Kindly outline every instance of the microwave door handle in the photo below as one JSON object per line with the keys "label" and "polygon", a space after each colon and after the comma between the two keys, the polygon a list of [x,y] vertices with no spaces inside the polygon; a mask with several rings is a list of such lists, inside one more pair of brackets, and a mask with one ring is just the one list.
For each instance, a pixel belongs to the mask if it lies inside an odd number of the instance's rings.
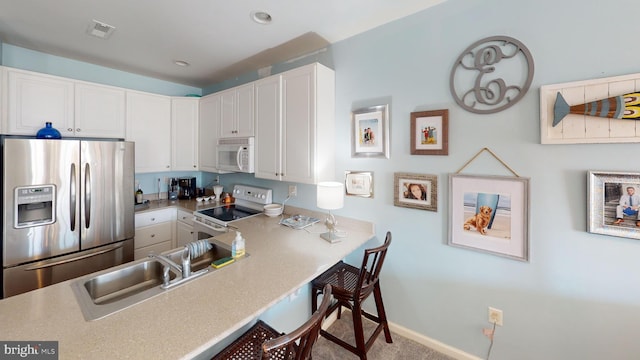
{"label": "microwave door handle", "polygon": [[237,156],[236,162],[237,160],[237,165],[238,169],[242,170],[241,157],[243,149],[243,146],[238,147]]}
{"label": "microwave door handle", "polygon": [[90,228],[91,212],[91,178],[90,167],[89,163],[86,163],[85,166],[84,190],[84,205],[85,213],[84,211],[85,219],[85,228]]}
{"label": "microwave door handle", "polygon": [[76,164],[72,162],[70,172],[70,202],[69,206],[70,218],[70,225],[71,231],[75,231],[76,213],[76,201],[77,197],[76,190]]}

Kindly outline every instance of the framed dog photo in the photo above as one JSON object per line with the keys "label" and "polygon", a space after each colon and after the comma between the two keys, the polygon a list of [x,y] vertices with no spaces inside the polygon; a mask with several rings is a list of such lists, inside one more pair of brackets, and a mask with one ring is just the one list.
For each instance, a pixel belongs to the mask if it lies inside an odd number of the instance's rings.
{"label": "framed dog photo", "polygon": [[528,229],[529,215],[529,179],[520,177],[488,176],[481,176],[457,174],[451,174],[449,180],[450,201],[449,206],[449,237],[448,244],[453,246],[476,250],[517,260],[528,261],[529,255]]}
{"label": "framed dog photo", "polygon": [[429,175],[409,173],[394,173],[394,205],[396,206],[413,208],[431,211],[437,211],[437,175]]}
{"label": "framed dog photo", "polygon": [[631,238],[640,240],[640,173],[588,171],[588,231],[592,233]]}
{"label": "framed dog photo", "polygon": [[410,151],[412,155],[448,155],[448,109],[443,110],[411,112],[411,118]]}
{"label": "framed dog photo", "polygon": [[352,113],[352,157],[376,157],[389,158],[389,138],[388,105],[381,105],[355,110]]}

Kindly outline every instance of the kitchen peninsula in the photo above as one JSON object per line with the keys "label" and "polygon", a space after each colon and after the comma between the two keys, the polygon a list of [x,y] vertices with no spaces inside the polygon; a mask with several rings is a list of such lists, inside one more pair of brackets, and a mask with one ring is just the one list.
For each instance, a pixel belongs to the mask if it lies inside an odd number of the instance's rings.
{"label": "kitchen peninsula", "polygon": [[[357,220],[340,218],[340,229],[348,233],[341,243],[330,244],[319,237],[325,226],[317,224],[305,231],[292,229],[278,224],[279,219],[261,215],[234,222],[245,238],[248,257],[129,308],[95,321],[85,320],[68,281],[0,301],[0,340],[30,341],[35,340],[59,342],[60,359],[139,359],[143,358],[166,359],[191,359],[208,350],[214,345],[254,320],[262,313],[305,285],[316,276],[373,238],[375,233],[373,224]],[[230,245],[235,233],[231,232],[216,236],[221,241]],[[287,212],[296,211],[305,214],[304,210],[287,207]]]}

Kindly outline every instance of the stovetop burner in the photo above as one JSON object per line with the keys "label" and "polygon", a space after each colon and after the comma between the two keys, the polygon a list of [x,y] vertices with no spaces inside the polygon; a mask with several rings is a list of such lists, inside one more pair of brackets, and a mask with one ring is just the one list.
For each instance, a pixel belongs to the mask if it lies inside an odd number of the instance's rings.
{"label": "stovetop burner", "polygon": [[236,200],[235,204],[221,205],[216,207],[194,211],[194,221],[206,224],[210,222],[223,226],[227,226],[229,222],[240,219],[259,214],[263,212],[263,206],[272,202],[272,190],[244,185],[235,185],[232,194]]}
{"label": "stovetop burner", "polygon": [[244,207],[237,205],[226,205],[222,206],[198,211],[200,214],[208,216],[219,220],[224,222],[228,222],[249,216],[261,213],[262,211],[257,210]]}

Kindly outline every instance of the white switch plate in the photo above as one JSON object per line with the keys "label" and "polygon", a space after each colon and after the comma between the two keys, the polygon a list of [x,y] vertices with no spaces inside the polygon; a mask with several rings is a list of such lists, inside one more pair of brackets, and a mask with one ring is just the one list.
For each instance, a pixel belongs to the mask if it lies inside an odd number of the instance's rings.
{"label": "white switch plate", "polygon": [[297,196],[297,186],[295,185],[289,185],[288,190],[288,194],[290,197],[294,197]]}

